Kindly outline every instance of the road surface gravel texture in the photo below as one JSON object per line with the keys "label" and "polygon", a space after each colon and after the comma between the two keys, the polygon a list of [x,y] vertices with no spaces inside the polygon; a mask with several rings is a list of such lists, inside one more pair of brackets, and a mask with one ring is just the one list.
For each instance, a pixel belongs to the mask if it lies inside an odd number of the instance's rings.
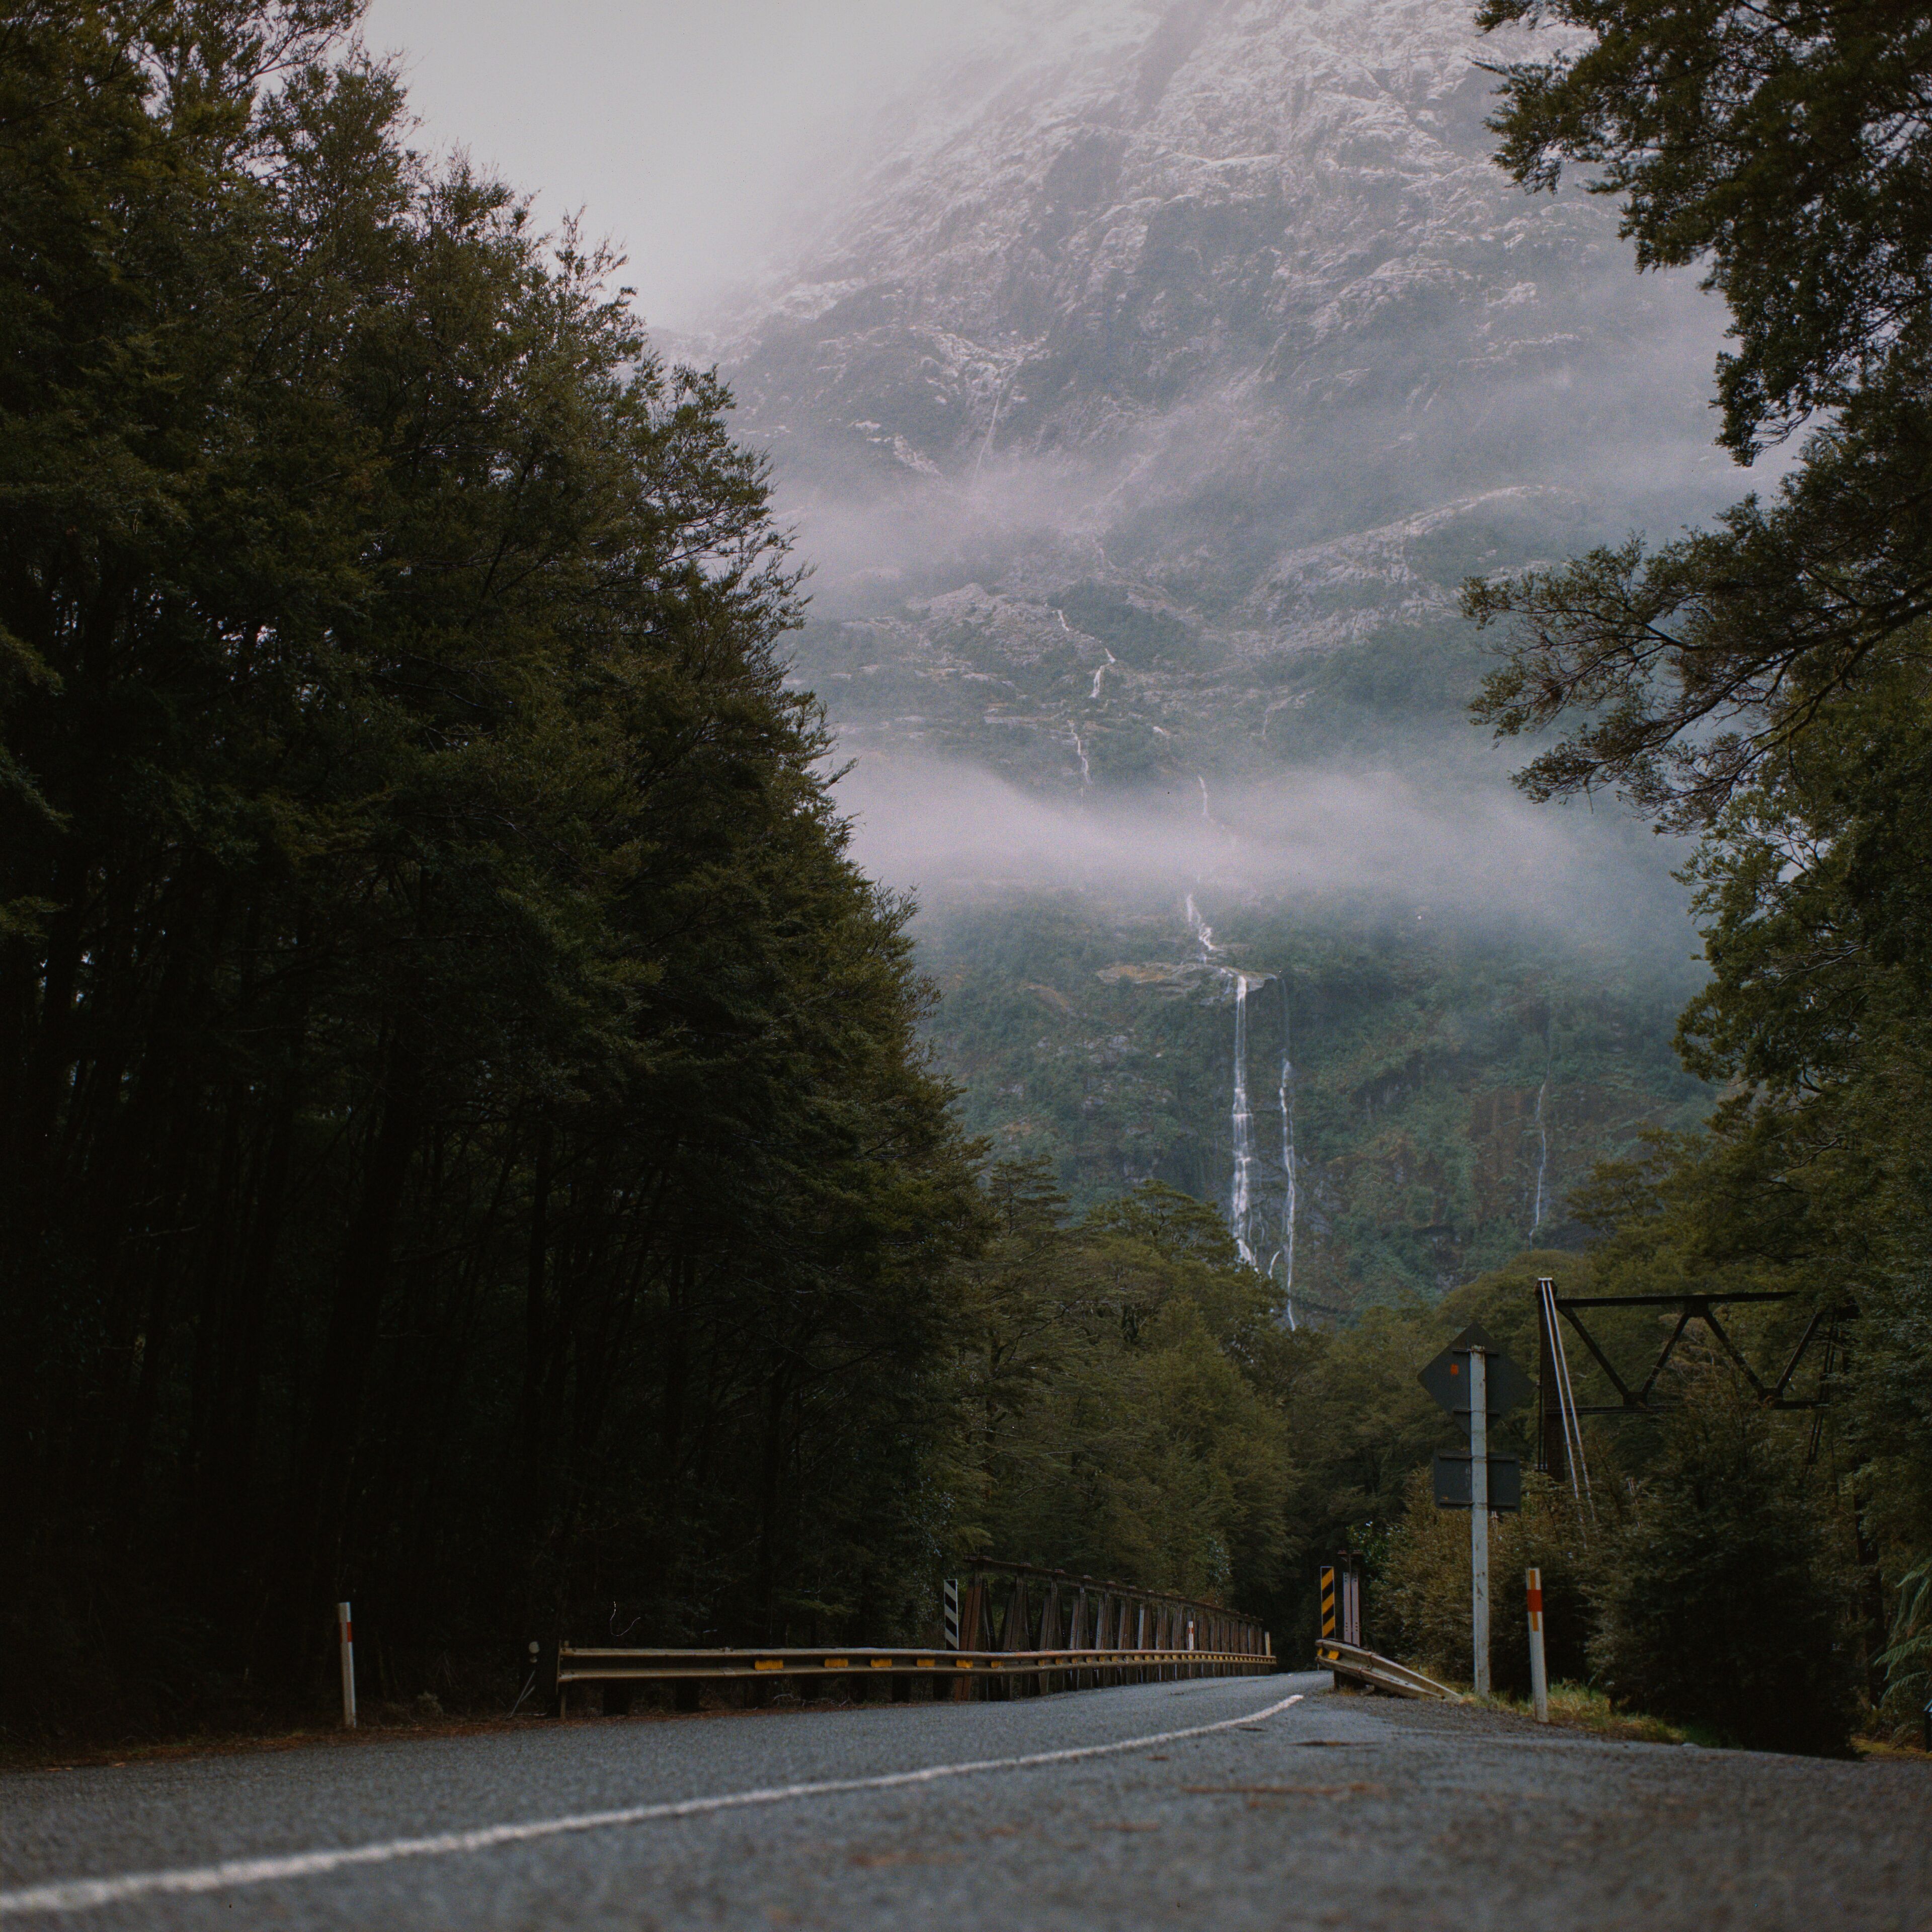
{"label": "road surface gravel texture", "polygon": [[[462,1928],[1351,1928],[1352,1932],[1456,1928],[1841,1932],[1932,1928],[1932,1770],[1913,1762],[1842,1763],[1605,1740],[1469,1709],[1335,1694],[1325,1674],[1138,1686],[1006,1702],[818,1708],[597,1723],[6,1776],[0,1787],[0,1932],[31,1927]],[[735,1795],[1082,1750],[1057,1761],[709,1808]],[[64,1881],[192,1871],[197,1891],[108,1886],[86,1894]],[[406,1841],[561,1821],[573,1828],[424,1851]],[[287,1862],[348,1848],[358,1854],[287,1876]],[[252,1882],[222,1864],[254,1859],[276,1876]],[[589,1822],[684,1802],[683,1814]],[[1180,1731],[1194,1734],[1096,1754],[1092,1748]]]}

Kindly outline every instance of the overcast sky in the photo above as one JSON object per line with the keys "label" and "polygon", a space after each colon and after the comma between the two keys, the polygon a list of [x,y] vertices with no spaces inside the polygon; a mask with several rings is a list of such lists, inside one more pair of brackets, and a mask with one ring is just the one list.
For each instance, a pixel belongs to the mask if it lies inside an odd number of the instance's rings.
{"label": "overcast sky", "polygon": [[809,189],[808,158],[831,152],[866,123],[868,104],[970,37],[1007,0],[550,0],[542,7],[511,0],[372,0],[364,36],[373,52],[400,53],[426,145],[438,152],[459,146],[536,196],[545,222],[581,206],[590,232],[623,244],[646,321],[671,329],[692,325],[719,286],[751,266]]}

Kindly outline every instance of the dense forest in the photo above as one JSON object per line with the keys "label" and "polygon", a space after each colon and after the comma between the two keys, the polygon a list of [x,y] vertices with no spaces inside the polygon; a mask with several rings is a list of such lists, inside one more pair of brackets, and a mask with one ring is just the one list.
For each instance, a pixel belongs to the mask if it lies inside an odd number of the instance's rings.
{"label": "dense forest", "polygon": [[[1472,1316],[1529,1362],[1536,1278],[1616,1292],[1796,1290],[1736,1324],[1747,1353],[1774,1357],[1815,1306],[1858,1308],[1824,1424],[1762,1409],[1720,1354],[1685,1349],[1667,1414],[1590,1428],[1591,1496],[1534,1478],[1498,1558],[1544,1567],[1558,1670],[1716,1739],[1832,1750],[1861,1720],[1901,1725],[1932,1684],[1932,1289],[1928,1289],[1928,596],[1932,581],[1926,26],[1912,9],[1488,2],[1484,22],[1568,21],[1569,54],[1502,74],[1501,158],[1532,188],[1580,164],[1622,202],[1640,264],[1703,262],[1737,322],[1719,384],[1730,448],[1808,436],[1779,492],[1684,540],[1472,583],[1468,614],[1503,640],[1480,718],[1532,742],[1532,796],[1616,791],[1695,847],[1711,976],[1679,1022],[1679,1066],[1623,1053],[1680,987],[1451,930],[1349,946],[1254,912],[1222,944],[1269,952],[1280,1058],[1300,1047],[1312,1324],[1287,1325],[1272,1261],[1244,1262],[1220,1205],[1226,1171],[1190,1135],[1228,1016],[1170,930],[1117,933],[1043,910],[1025,928],[928,927],[852,862],[824,713],[788,675],[802,578],[716,378],[659,358],[608,255],[572,230],[542,236],[511,187],[415,152],[398,76],[356,41],[356,0],[31,1],[0,27],[0,1490],[6,1515],[5,1741],[182,1731],[313,1712],[326,1689],[333,1604],[353,1598],[372,1699],[509,1705],[531,1636],[634,1631],[640,1641],[888,1639],[927,1629],[947,1566],[996,1555],[1221,1598],[1270,1619],[1284,1656],[1306,1654],[1312,1565],[1337,1549],[1364,1556],[1372,1640],[1466,1673],[1466,1552],[1426,1490],[1442,1428],[1415,1371]],[[1573,1134],[1549,1167],[1543,1097]],[[947,1066],[1014,1104],[963,1103]]]}
{"label": "dense forest", "polygon": [[[1793,1289],[1816,1306],[1849,1298],[1860,1311],[1834,1426],[1843,1477],[1840,1546],[1864,1570],[1868,1686],[1899,1719],[1932,1692],[1932,1274],[1928,1274],[1927,999],[1932,983],[1932,22],[1923,8],[1828,0],[1687,12],[1630,0],[1485,0],[1487,28],[1550,22],[1586,29],[1587,41],[1545,60],[1505,65],[1495,126],[1507,169],[1532,189],[1555,189],[1567,167],[1618,199],[1640,266],[1698,263],[1727,303],[1734,347],[1720,360],[1720,442],[1739,460],[1796,438],[1797,458],[1769,499],[1746,497],[1714,528],[1654,548],[1640,538],[1566,566],[1471,586],[1469,614],[1503,628],[1506,650],[1477,707],[1504,736],[1554,732],[1520,775],[1540,799],[1612,791],[1659,824],[1699,840],[1690,869],[1712,976],[1679,1022],[1684,1063],[1724,1092],[1705,1131],[1658,1137],[1592,1187],[1600,1254],[1634,1284]],[[1763,1418],[1707,1414],[1725,1397],[1724,1377],[1661,1449],[1651,1493],[1634,1504],[1640,1543],[1670,1545],[1669,1516],[1703,1510],[1713,1545],[1722,1544],[1728,1508],[1719,1498],[1755,1469],[1766,1513],[1780,1504],[1778,1441]],[[1740,1640],[1768,1644],[1805,1616],[1784,1577]]]}
{"label": "dense forest", "polygon": [[781,685],[797,586],[756,460],[730,440],[716,386],[653,356],[598,251],[536,232],[505,186],[413,155],[397,78],[358,51],[347,0],[184,6],[28,5],[0,26],[0,142],[5,175],[0,696],[7,719],[0,867],[6,1329],[0,1402],[10,1534],[7,1642],[40,1664],[8,1678],[10,1718],[165,1722],[244,1683],[300,1688],[323,1654],[326,1604],[352,1592],[379,1657],[496,1645],[613,1596],[646,1599],[662,1633],[762,1633],[803,1600],[888,1616],[930,1527],[916,1470],[932,1432],[940,1277],[976,1222],[970,1160],[916,1040],[922,1004],[898,905],[854,871],[818,774],[826,742],[814,706]]}

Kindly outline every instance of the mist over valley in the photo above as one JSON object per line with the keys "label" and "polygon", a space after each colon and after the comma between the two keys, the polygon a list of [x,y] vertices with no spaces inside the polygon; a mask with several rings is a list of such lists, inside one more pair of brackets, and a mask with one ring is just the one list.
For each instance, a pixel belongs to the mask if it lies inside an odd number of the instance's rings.
{"label": "mist over valley", "polygon": [[[879,106],[813,236],[694,347],[718,358],[814,574],[791,681],[818,694],[836,728],[856,856],[878,878],[918,896],[922,955],[945,994],[932,1037],[996,1150],[1044,1156],[1082,1200],[1156,1174],[1222,1203],[1257,1253],[1287,1255],[1288,1180],[1277,1133],[1241,1207],[1236,1074],[1280,1114],[1280,1024],[1235,1067],[1229,978],[1162,979],[1187,950],[1190,894],[1300,1026],[1301,1285],[1331,1310],[1443,1289],[1563,1223],[1552,1204],[1643,1125],[1690,1124],[1708,1100],[1670,1055],[1670,1018],[1699,975],[1676,846],[1624,817],[1531,807],[1507,783],[1522,747],[1499,752],[1467,719],[1488,646],[1457,610],[1459,584],[1705,517],[1736,491],[1704,399],[1722,316],[1687,274],[1636,276],[1609,208],[1576,191],[1529,198],[1493,166],[1489,45],[1456,10],[1388,0],[1211,4],[1038,9]],[[1121,1070],[1157,1054],[1165,1077],[1150,1086]]]}

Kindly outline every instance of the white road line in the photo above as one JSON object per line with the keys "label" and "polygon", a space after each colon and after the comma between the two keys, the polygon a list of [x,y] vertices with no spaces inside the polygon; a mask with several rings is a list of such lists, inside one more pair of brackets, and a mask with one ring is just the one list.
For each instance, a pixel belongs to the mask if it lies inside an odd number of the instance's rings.
{"label": "white road line", "polygon": [[871,1777],[795,1784],[343,1848],[246,1859],[173,1870],[57,1881],[0,1893],[0,1916],[74,1912],[160,1894],[196,1894],[414,1858],[481,1851],[569,1834],[847,1792],[901,1788],[992,1772],[1057,1764],[1130,1751],[1251,1725],[1303,1700],[1299,1693],[1258,1712],[1213,1723],[1102,1744],[994,1760],[965,1762]]}

